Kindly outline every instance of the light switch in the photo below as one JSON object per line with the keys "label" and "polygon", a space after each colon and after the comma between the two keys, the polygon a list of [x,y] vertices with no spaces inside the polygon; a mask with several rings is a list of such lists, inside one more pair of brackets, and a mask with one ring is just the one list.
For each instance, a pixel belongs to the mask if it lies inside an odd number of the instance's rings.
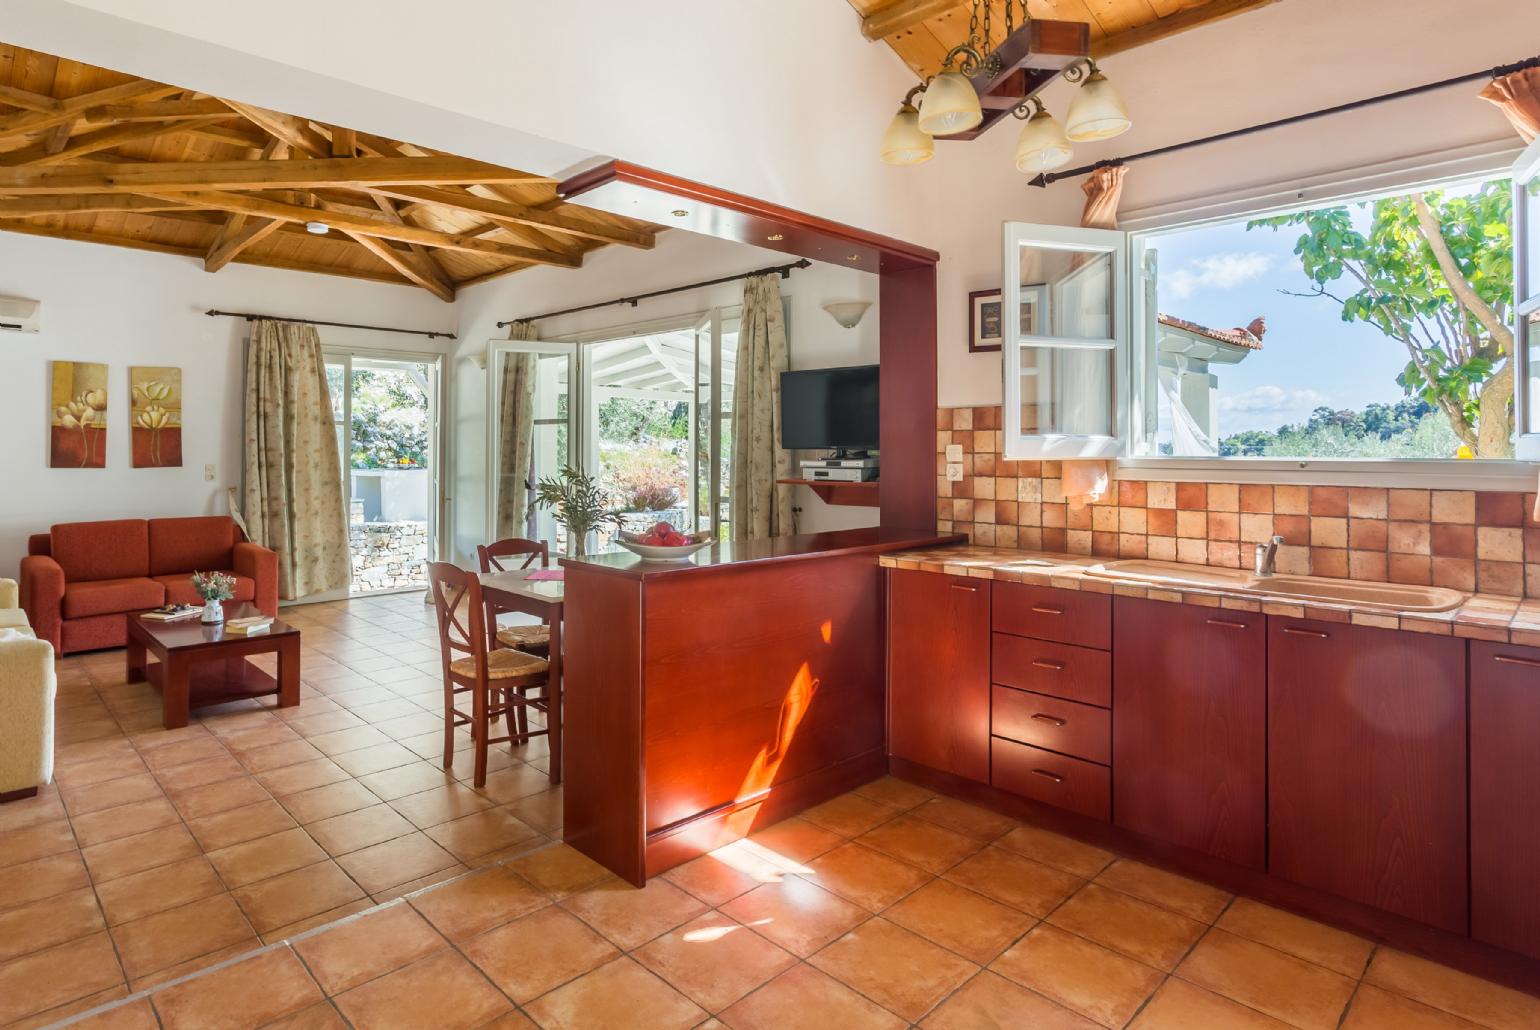
{"label": "light switch", "polygon": [[956,482],[963,480],[963,464],[960,462],[949,462],[946,469],[948,481]]}
{"label": "light switch", "polygon": [[215,464],[204,464],[204,480],[207,482],[213,482],[215,479]]}
{"label": "light switch", "polygon": [[948,444],[945,449],[945,457],[947,462],[951,463],[956,462],[960,463],[963,459],[963,449],[961,444]]}

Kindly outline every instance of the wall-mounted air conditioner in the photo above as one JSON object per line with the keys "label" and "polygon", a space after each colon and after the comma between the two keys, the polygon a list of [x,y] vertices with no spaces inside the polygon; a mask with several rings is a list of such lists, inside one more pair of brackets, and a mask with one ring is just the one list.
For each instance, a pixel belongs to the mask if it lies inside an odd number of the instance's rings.
{"label": "wall-mounted air conditioner", "polygon": [[40,329],[41,302],[27,299],[0,297],[0,331],[32,333],[38,333]]}

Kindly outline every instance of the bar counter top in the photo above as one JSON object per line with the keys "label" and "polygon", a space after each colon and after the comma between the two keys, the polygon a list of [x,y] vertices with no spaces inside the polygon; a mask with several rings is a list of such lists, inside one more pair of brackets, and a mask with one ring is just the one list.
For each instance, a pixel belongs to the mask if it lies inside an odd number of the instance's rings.
{"label": "bar counter top", "polygon": [[561,565],[637,579],[679,575],[695,571],[865,553],[880,554],[893,551],[927,548],[965,543],[965,536],[924,529],[873,527],[745,541],[719,541],[681,562],[647,561],[629,552],[619,551],[560,560]]}

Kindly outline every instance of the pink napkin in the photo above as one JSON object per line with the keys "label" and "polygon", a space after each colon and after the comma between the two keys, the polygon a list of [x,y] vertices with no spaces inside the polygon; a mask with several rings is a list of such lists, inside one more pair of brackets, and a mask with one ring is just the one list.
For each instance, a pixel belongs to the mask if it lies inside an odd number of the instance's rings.
{"label": "pink napkin", "polygon": [[564,570],[558,569],[539,569],[530,573],[526,578],[528,581],[559,581],[564,579]]}

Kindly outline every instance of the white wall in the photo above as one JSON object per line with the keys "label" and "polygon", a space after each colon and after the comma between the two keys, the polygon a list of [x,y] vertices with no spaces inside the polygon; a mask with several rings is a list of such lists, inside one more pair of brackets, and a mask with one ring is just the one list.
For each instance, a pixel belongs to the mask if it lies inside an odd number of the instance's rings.
{"label": "white wall", "polygon": [[[662,289],[788,262],[785,254],[673,229],[659,235],[656,248],[647,251],[613,246],[589,255],[581,271],[535,268],[465,290],[456,300],[462,330],[452,370],[459,404],[455,422],[457,471],[452,490],[457,552],[467,554],[486,537],[485,444],[485,373],[471,358],[485,354],[489,341],[508,337],[495,322]],[[783,296],[789,298],[789,359],[792,369],[874,363],[878,360],[877,276],[818,262],[780,281]],[[541,321],[539,328],[543,337],[553,338],[691,314],[742,303],[742,283],[730,283],[643,301],[637,307],[617,306]],[[797,488],[795,502],[802,510],[801,529],[809,532],[877,524],[877,509],[828,507],[805,488]],[[861,323],[851,331],[838,326],[822,308],[825,302],[863,299],[874,303]]]}
{"label": "white wall", "polygon": [[[193,259],[100,245],[0,232],[0,294],[42,300],[42,332],[36,335],[0,333],[0,412],[4,412],[5,444],[0,454],[4,501],[0,505],[0,576],[14,577],[29,534],[46,531],[52,523],[130,517],[225,513],[227,488],[240,482],[244,320],[204,316],[209,308],[453,331],[456,312],[424,291],[342,278],[233,264],[210,275]],[[101,470],[48,468],[49,364],[52,359],[102,362],[110,365],[107,467]],[[183,467],[173,469],[134,469],[130,458],[128,366],[180,366],[184,396]],[[323,342],[380,349],[440,351],[448,341],[322,327]],[[204,481],[204,464],[215,465],[213,482]]]}

